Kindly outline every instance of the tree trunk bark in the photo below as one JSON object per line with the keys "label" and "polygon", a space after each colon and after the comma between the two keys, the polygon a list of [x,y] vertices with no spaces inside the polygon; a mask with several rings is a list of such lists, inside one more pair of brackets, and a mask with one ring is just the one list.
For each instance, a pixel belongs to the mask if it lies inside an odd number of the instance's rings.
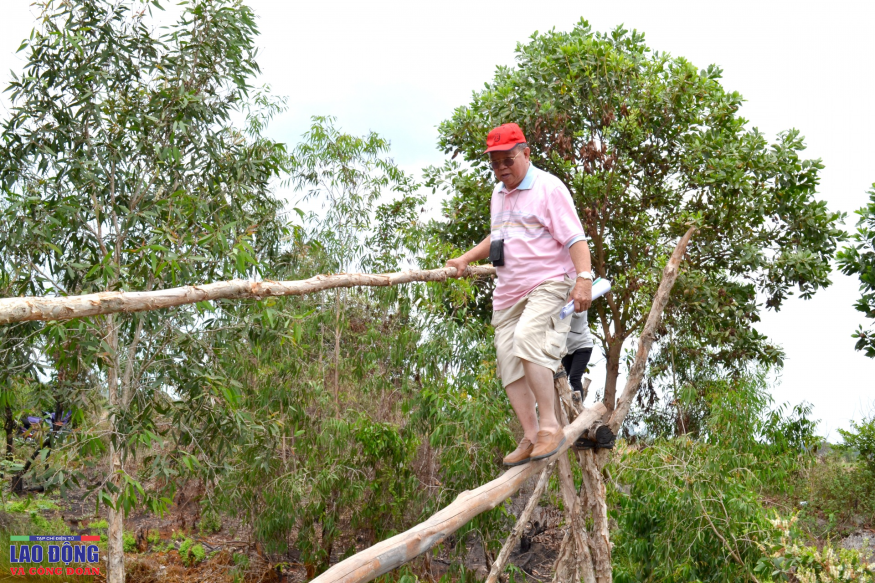
{"label": "tree trunk bark", "polygon": [[335,354],[334,363],[334,392],[335,416],[339,418],[339,382],[340,360],[341,328],[340,329],[341,306],[341,292],[338,288],[335,298],[335,341],[334,350]]}
{"label": "tree trunk bark", "polygon": [[606,362],[606,376],[604,393],[602,402],[604,403],[609,413],[613,413],[616,403],[616,391],[620,367],[620,362],[622,355],[622,351],[623,339],[614,337],[609,344]]}
{"label": "tree trunk bark", "polygon": [[12,462],[13,456],[15,423],[11,407],[7,404],[5,408],[5,422],[4,427],[6,434],[6,443],[5,458],[8,462]]}
{"label": "tree trunk bark", "polygon": [[111,493],[112,504],[108,509],[108,542],[107,565],[107,583],[125,583],[125,569],[123,543],[123,510],[119,505],[120,491],[120,473],[122,469],[121,457],[120,452],[116,446],[116,441],[119,437],[118,432],[118,418],[116,412],[121,404],[119,390],[119,358],[118,353],[119,345],[117,323],[116,318],[111,315],[106,318],[107,326],[107,342],[110,348],[109,363],[107,370],[107,379],[109,396],[111,435],[109,450],[109,480],[115,487],[115,491]]}
{"label": "tree trunk bark", "polygon": [[638,341],[638,347],[635,359],[629,371],[626,384],[610,420],[609,425],[612,431],[616,434],[622,425],[644,377],[649,352],[655,337],[657,327],[669,298],[670,293],[679,272],[679,267],[690,239],[696,229],[692,226],[679,241],[663,272],[663,276],[644,327]]}
{"label": "tree trunk bark", "polygon": [[607,514],[606,493],[603,477],[599,470],[594,453],[590,451],[580,451],[579,456],[583,477],[580,495],[580,503],[585,506],[588,514],[592,521],[592,527],[589,534],[589,541],[592,563],[597,583],[612,583],[611,546]]}

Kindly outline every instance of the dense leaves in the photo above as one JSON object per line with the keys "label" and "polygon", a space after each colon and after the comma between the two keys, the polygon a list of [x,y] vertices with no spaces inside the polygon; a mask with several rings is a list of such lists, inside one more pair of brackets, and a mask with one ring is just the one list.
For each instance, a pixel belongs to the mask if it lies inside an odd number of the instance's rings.
{"label": "dense leaves", "polygon": [[616,581],[747,581],[762,559],[764,546],[776,538],[770,515],[763,502],[763,495],[787,491],[813,461],[811,445],[815,440],[814,426],[804,410],[786,414],[781,410],[768,411],[771,405],[762,376],[752,375],[732,382],[711,394],[709,401],[711,413],[703,422],[696,440],[688,436],[640,440],[616,460],[617,482],[627,485],[616,489],[611,495],[616,506],[613,514],[616,520],[614,565]]}
{"label": "dense leaves", "polygon": [[[856,212],[860,217],[857,227],[857,232],[852,235],[853,243],[838,253],[838,263],[843,273],[859,276],[861,297],[856,304],[856,309],[864,314],[868,319],[875,319],[875,184],[869,192],[869,204]],[[864,330],[862,325],[853,336],[858,339],[856,349],[864,352],[867,356],[875,358],[875,332]]]}

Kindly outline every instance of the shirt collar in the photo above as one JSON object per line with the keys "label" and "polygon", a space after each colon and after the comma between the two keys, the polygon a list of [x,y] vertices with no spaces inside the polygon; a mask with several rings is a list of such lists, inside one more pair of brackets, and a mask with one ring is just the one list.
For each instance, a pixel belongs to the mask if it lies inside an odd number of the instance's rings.
{"label": "shirt collar", "polygon": [[[531,161],[525,177],[521,182],[514,190],[528,190],[532,188],[535,179],[535,175],[537,170]],[[499,184],[501,184],[501,189],[508,192],[503,182]]]}

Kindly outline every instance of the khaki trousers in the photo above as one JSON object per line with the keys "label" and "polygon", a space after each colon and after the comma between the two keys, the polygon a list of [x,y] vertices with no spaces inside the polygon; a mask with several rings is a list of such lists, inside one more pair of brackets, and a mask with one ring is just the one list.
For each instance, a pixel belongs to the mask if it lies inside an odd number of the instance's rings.
{"label": "khaki trousers", "polygon": [[492,323],[495,330],[494,339],[497,355],[497,376],[505,387],[524,376],[522,359],[538,364],[556,372],[560,364],[560,360],[565,351],[566,337],[570,329],[572,317],[560,319],[559,314],[565,304],[575,281],[566,275],[564,280],[549,280],[542,283],[516,304],[508,308],[493,312]]}

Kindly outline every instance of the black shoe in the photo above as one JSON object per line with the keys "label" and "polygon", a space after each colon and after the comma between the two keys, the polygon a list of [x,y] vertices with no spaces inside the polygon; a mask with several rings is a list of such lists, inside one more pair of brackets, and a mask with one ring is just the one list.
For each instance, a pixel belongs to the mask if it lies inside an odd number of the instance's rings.
{"label": "black shoe", "polygon": [[574,447],[578,450],[583,450],[596,449],[597,445],[595,441],[581,436],[574,443]]}
{"label": "black shoe", "polygon": [[611,431],[609,427],[605,425],[600,425],[595,432],[595,439],[581,436],[575,441],[574,445],[576,449],[580,450],[595,449],[593,450],[604,449],[613,449],[615,444],[616,438],[615,434]]}
{"label": "black shoe", "polygon": [[606,449],[613,449],[616,441],[616,436],[607,425],[602,425],[597,428],[595,438],[596,436],[596,442],[599,448]]}

